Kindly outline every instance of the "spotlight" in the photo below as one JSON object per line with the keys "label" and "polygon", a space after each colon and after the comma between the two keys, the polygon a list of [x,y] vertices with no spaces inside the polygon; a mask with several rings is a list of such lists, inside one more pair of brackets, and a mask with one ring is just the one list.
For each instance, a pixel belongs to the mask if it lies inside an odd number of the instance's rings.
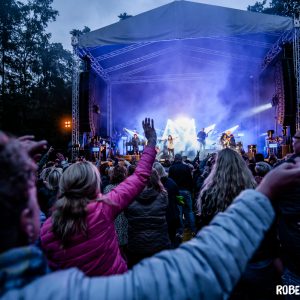
{"label": "spotlight", "polygon": [[238,125],[235,126],[225,130],[224,132],[230,131],[228,132],[232,133],[240,126]]}
{"label": "spotlight", "polygon": [[189,153],[197,150],[198,145],[197,142],[195,120],[187,117],[180,117],[173,121],[168,119],[164,132],[162,139],[166,139],[171,134],[174,139],[175,151],[179,153],[180,152]]}
{"label": "spotlight", "polygon": [[213,124],[205,128],[205,132],[207,133],[213,131],[215,128],[216,124]]}
{"label": "spotlight", "polygon": [[71,121],[65,121],[64,123],[64,127],[67,128],[71,128]]}
{"label": "spotlight", "polygon": [[137,133],[136,130],[130,130],[126,128],[123,128],[123,130],[129,134],[130,136],[134,136],[132,135],[137,134],[137,136],[141,139],[145,139],[145,137],[144,136]]}
{"label": "spotlight", "polygon": [[189,119],[185,117],[180,117],[176,119],[175,122],[179,127],[186,127],[190,126],[193,119]]}
{"label": "spotlight", "polygon": [[266,103],[268,104],[264,104],[254,108],[250,110],[250,112],[249,116],[252,115],[254,115],[258,113],[262,112],[271,108],[272,108],[272,104],[270,103]]}

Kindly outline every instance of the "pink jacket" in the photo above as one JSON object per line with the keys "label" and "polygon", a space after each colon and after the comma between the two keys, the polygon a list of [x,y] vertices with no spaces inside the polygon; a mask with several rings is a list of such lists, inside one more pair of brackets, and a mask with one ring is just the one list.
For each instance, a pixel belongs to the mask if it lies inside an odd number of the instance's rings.
{"label": "pink jacket", "polygon": [[96,201],[88,204],[87,225],[87,237],[81,234],[77,234],[72,240],[70,246],[66,248],[62,248],[60,242],[54,235],[51,230],[52,224],[51,218],[47,219],[41,230],[41,237],[42,247],[48,259],[49,266],[54,269],[66,269],[72,267],[77,267],[82,270],[85,274],[90,276],[120,274],[127,271],[127,266],[120,253],[114,225],[114,219],[119,213],[131,204],[133,200],[143,189],[150,175],[156,152],[154,147],[146,147],[143,154],[133,175],[129,177],[106,195],[111,203],[111,204],[101,201]]}

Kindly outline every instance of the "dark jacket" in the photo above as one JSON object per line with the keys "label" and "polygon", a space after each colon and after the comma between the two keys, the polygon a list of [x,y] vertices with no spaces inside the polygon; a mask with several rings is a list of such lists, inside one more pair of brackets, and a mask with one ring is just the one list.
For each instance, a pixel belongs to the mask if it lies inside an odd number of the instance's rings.
{"label": "dark jacket", "polygon": [[182,162],[174,162],[174,163],[169,169],[169,177],[174,180],[180,190],[188,190],[188,191],[192,192],[193,186],[193,181],[190,167]]}
{"label": "dark jacket", "polygon": [[295,273],[300,277],[300,224],[300,187],[295,188],[284,191],[280,197],[278,203],[278,235],[280,240],[282,252],[282,256],[284,264],[289,270]]}
{"label": "dark jacket", "polygon": [[131,252],[147,254],[155,253],[170,247],[170,242],[168,234],[168,228],[166,218],[166,212],[168,204],[168,196],[166,191],[159,192],[153,189],[146,188],[128,208],[125,214],[128,219],[128,248]]}
{"label": "dark jacket", "polygon": [[[288,189],[282,192],[278,197],[277,207],[276,208],[278,212],[278,235],[280,240],[282,257],[284,265],[291,271],[299,276],[300,276],[300,219],[300,186]],[[291,162],[295,158],[300,156],[300,154],[295,154],[286,162]]]}
{"label": "dark jacket", "polygon": [[46,216],[47,218],[51,216],[55,202],[57,201],[58,189],[58,188],[51,190],[45,186],[42,186],[38,191],[38,197],[39,203],[41,210]]}
{"label": "dark jacket", "polygon": [[168,205],[166,214],[167,222],[168,224],[174,221],[175,220],[179,220],[179,209],[178,209],[176,196],[180,195],[179,194],[179,190],[177,185],[173,179],[167,177],[163,177],[162,176],[161,181],[167,191],[168,195]]}

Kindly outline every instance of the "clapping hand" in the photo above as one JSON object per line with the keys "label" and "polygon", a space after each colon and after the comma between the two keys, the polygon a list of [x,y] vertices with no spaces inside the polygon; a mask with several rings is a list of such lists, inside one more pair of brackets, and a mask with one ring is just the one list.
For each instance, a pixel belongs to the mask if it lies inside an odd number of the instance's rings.
{"label": "clapping hand", "polygon": [[41,152],[46,149],[47,145],[47,141],[45,140],[38,141],[34,141],[34,136],[32,135],[26,135],[18,138],[18,139],[22,145],[28,153],[30,157],[36,161],[41,157],[40,152]]}
{"label": "clapping hand", "polygon": [[148,145],[151,146],[155,147],[156,145],[157,139],[157,135],[154,126],[154,122],[152,118],[150,121],[150,118],[145,118],[145,119],[142,123],[143,128],[145,137],[148,141]]}

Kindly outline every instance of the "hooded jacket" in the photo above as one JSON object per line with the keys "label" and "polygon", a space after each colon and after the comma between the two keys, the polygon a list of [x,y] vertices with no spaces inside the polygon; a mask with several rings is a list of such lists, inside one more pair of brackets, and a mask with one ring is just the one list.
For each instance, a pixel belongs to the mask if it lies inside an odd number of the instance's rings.
{"label": "hooded jacket", "polygon": [[170,247],[170,243],[166,218],[166,213],[168,205],[168,195],[166,191],[159,192],[152,188],[146,188],[135,200],[128,208],[126,211],[126,215],[128,219],[128,248],[130,252],[150,254],[158,252],[163,249],[166,249]]}

